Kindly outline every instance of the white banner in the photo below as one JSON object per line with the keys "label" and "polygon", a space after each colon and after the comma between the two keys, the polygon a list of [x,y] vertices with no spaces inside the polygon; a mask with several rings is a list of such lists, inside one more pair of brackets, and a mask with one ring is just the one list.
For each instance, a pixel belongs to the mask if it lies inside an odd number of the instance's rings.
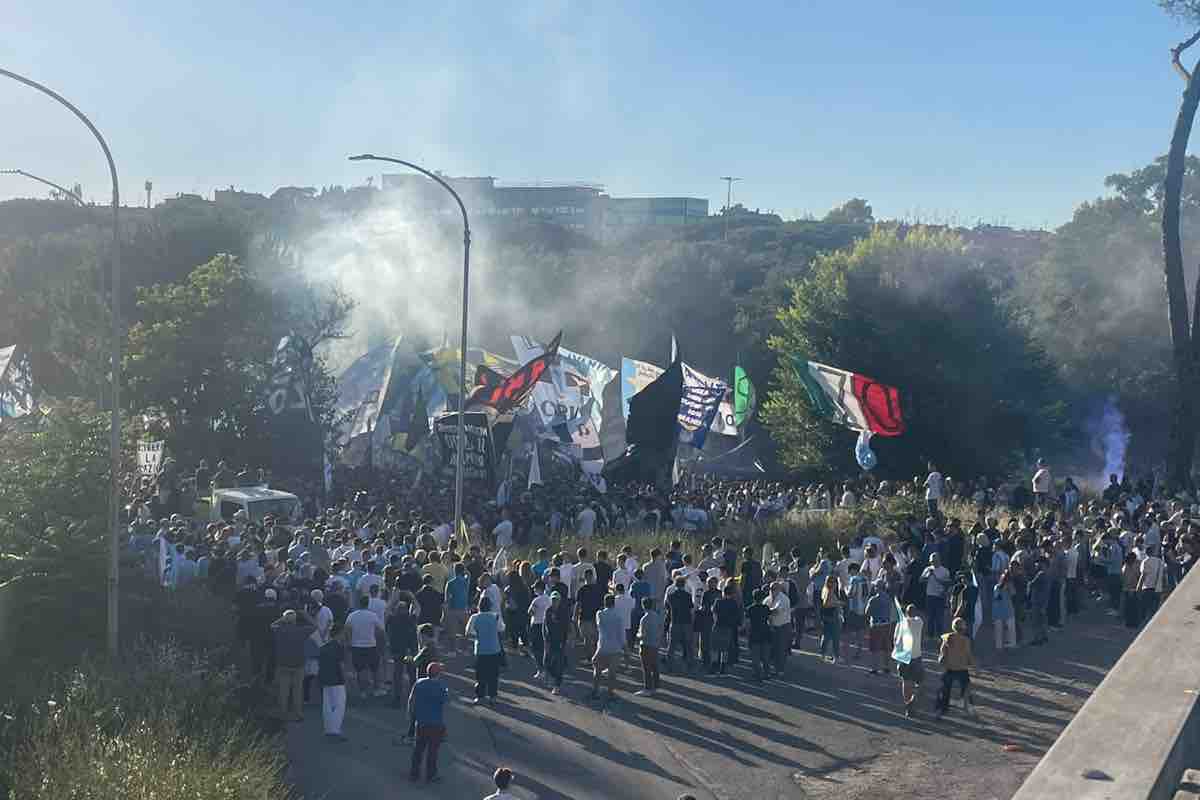
{"label": "white banner", "polygon": [[[549,371],[550,382],[539,382],[534,388],[531,398],[543,427],[543,436],[554,439],[553,427],[565,425],[573,443],[579,446],[586,457],[600,456],[600,432],[604,387],[616,376],[616,371],[591,357],[571,351],[559,346],[557,359]],[[544,352],[543,345],[530,337],[513,335],[511,341],[518,361],[526,363]]]}
{"label": "white banner", "polygon": [[137,457],[138,461],[138,470],[140,474],[152,477],[157,474],[163,459],[164,447],[164,441],[143,441],[138,443]]}

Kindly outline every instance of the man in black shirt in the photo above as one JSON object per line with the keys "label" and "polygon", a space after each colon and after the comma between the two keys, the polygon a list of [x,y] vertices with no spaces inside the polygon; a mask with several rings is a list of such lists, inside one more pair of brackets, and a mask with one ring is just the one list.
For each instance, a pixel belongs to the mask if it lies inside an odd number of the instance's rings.
{"label": "man in black shirt", "polygon": [[694,604],[692,596],[686,587],[686,579],[682,576],[675,579],[674,587],[668,591],[666,598],[668,637],[668,650],[664,669],[668,672],[672,672],[672,659],[677,648],[682,651],[684,668],[689,674],[693,667],[692,642],[694,615]]}
{"label": "man in black shirt", "polygon": [[577,622],[585,652],[589,653],[593,651],[596,645],[597,637],[596,615],[603,606],[603,601],[606,589],[597,582],[593,570],[587,569],[584,573],[584,584],[580,586],[577,595]]}
{"label": "man in black shirt", "polygon": [[706,572],[700,571],[699,576],[706,586],[702,593],[698,607],[695,611],[694,618],[694,630],[697,638],[702,668],[707,670],[711,674],[715,672],[716,668],[713,656],[714,605],[720,597],[716,575],[709,579]]}
{"label": "man in black shirt", "polygon": [[418,624],[428,623],[434,625],[435,629],[441,627],[444,595],[433,587],[433,575],[426,575],[422,580],[423,584],[421,589],[417,592],[415,596],[420,609],[419,614]]}
{"label": "man in black shirt", "polygon": [[748,641],[751,660],[756,682],[769,677],[771,634],[769,622],[770,610],[765,604],[768,591],[759,588],[752,596],[752,602],[747,608],[745,613],[750,626]]}
{"label": "man in black shirt", "polygon": [[596,583],[606,591],[610,585],[614,569],[613,565],[608,561],[608,552],[604,550],[597,551],[597,559],[595,564],[596,578]]}
{"label": "man in black shirt", "polygon": [[[574,604],[570,597],[568,586],[561,579],[561,574],[559,568],[553,568],[548,572],[549,578],[549,590],[551,594],[560,593],[562,612],[569,622],[574,619],[573,608]],[[568,625],[568,632],[564,640],[562,651],[564,669],[569,668],[572,654],[571,639]]]}
{"label": "man in black shirt", "polygon": [[554,684],[551,694],[560,695],[565,669],[565,647],[569,634],[571,618],[565,592],[555,588],[551,594],[551,606],[547,608],[543,628],[543,635],[545,652],[544,659],[545,668]]}

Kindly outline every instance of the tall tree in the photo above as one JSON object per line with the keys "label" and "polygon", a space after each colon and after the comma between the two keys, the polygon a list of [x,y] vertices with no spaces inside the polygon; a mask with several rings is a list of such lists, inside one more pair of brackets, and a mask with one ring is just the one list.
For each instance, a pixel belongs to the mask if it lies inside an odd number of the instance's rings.
{"label": "tall tree", "polygon": [[[1200,351],[1200,284],[1197,288],[1193,313],[1189,315],[1189,304],[1185,279],[1180,225],[1181,201],[1186,163],[1186,153],[1200,97],[1200,70],[1188,71],[1181,63],[1181,54],[1200,39],[1200,30],[1172,49],[1172,65],[1185,78],[1186,86],[1170,142],[1163,190],[1164,204],[1162,220],[1163,262],[1175,379],[1168,460],[1170,479],[1177,485],[1189,485],[1197,437],[1195,400],[1197,364]],[[1160,5],[1170,13],[1193,22],[1200,22],[1200,4],[1192,0],[1160,0]]]}
{"label": "tall tree", "polygon": [[792,304],[778,314],[782,331],[770,341],[780,363],[761,417],[780,446],[783,463],[792,468],[839,471],[853,469],[853,433],[835,426],[811,408],[805,390],[792,369],[792,357],[811,359],[863,374],[901,389],[908,398],[906,433],[893,440],[874,440],[883,474],[910,475],[929,458],[954,476],[1003,475],[1018,459],[1036,449],[1057,446],[1062,428],[1057,379],[1045,356],[1000,299],[984,261],[955,234],[916,229],[905,232],[880,227],[845,251],[819,256],[807,277],[793,284]]}

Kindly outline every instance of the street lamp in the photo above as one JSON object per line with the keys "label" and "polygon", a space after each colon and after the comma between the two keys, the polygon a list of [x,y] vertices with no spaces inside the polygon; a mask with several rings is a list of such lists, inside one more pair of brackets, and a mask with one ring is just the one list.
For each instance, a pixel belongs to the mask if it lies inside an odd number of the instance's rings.
{"label": "street lamp", "polygon": [[64,187],[49,180],[19,169],[0,169],[0,174],[19,175],[41,183],[51,187],[67,197],[82,207],[87,206],[82,198],[74,192]]}
{"label": "street lamp", "polygon": [[728,241],[729,221],[732,211],[731,207],[732,189],[733,182],[742,180],[738,177],[728,176],[724,176],[719,179],[727,183],[727,202],[725,208],[725,220],[723,240]]}
{"label": "street lamp", "polygon": [[470,232],[468,214],[458,193],[439,175],[413,163],[395,158],[366,154],[349,157],[350,161],[380,161],[398,164],[415,170],[434,180],[453,196],[461,211],[463,222],[463,242],[464,248],[461,310],[462,314],[460,349],[460,381],[458,405],[456,458],[454,536],[459,536],[463,520],[463,479],[465,440],[465,420],[466,372],[468,319]]}
{"label": "street lamp", "polygon": [[109,551],[107,607],[107,643],[109,655],[115,657],[118,650],[118,614],[119,554],[117,532],[119,523],[120,415],[121,318],[120,313],[120,244],[119,211],[120,203],[118,174],[109,148],[103,137],[87,116],[66,99],[45,85],[11,71],[0,69],[0,76],[7,77],[43,93],[63,105],[82,121],[99,143],[109,166],[112,188],[112,218],[113,246],[111,272],[111,397],[110,430],[109,540]]}

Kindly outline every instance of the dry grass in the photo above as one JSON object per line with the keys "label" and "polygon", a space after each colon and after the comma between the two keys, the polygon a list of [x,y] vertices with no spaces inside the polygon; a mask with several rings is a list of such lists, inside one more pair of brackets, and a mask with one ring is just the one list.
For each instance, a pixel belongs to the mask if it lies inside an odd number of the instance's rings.
{"label": "dry grass", "polygon": [[6,716],[1,734],[6,741],[9,797],[25,800],[82,800],[120,798],[131,800],[262,800],[290,796],[283,778],[283,759],[277,747],[240,717],[236,704],[237,676],[230,670],[216,668],[204,657],[190,653],[176,644],[143,642],[118,667],[87,660],[43,699]]}

